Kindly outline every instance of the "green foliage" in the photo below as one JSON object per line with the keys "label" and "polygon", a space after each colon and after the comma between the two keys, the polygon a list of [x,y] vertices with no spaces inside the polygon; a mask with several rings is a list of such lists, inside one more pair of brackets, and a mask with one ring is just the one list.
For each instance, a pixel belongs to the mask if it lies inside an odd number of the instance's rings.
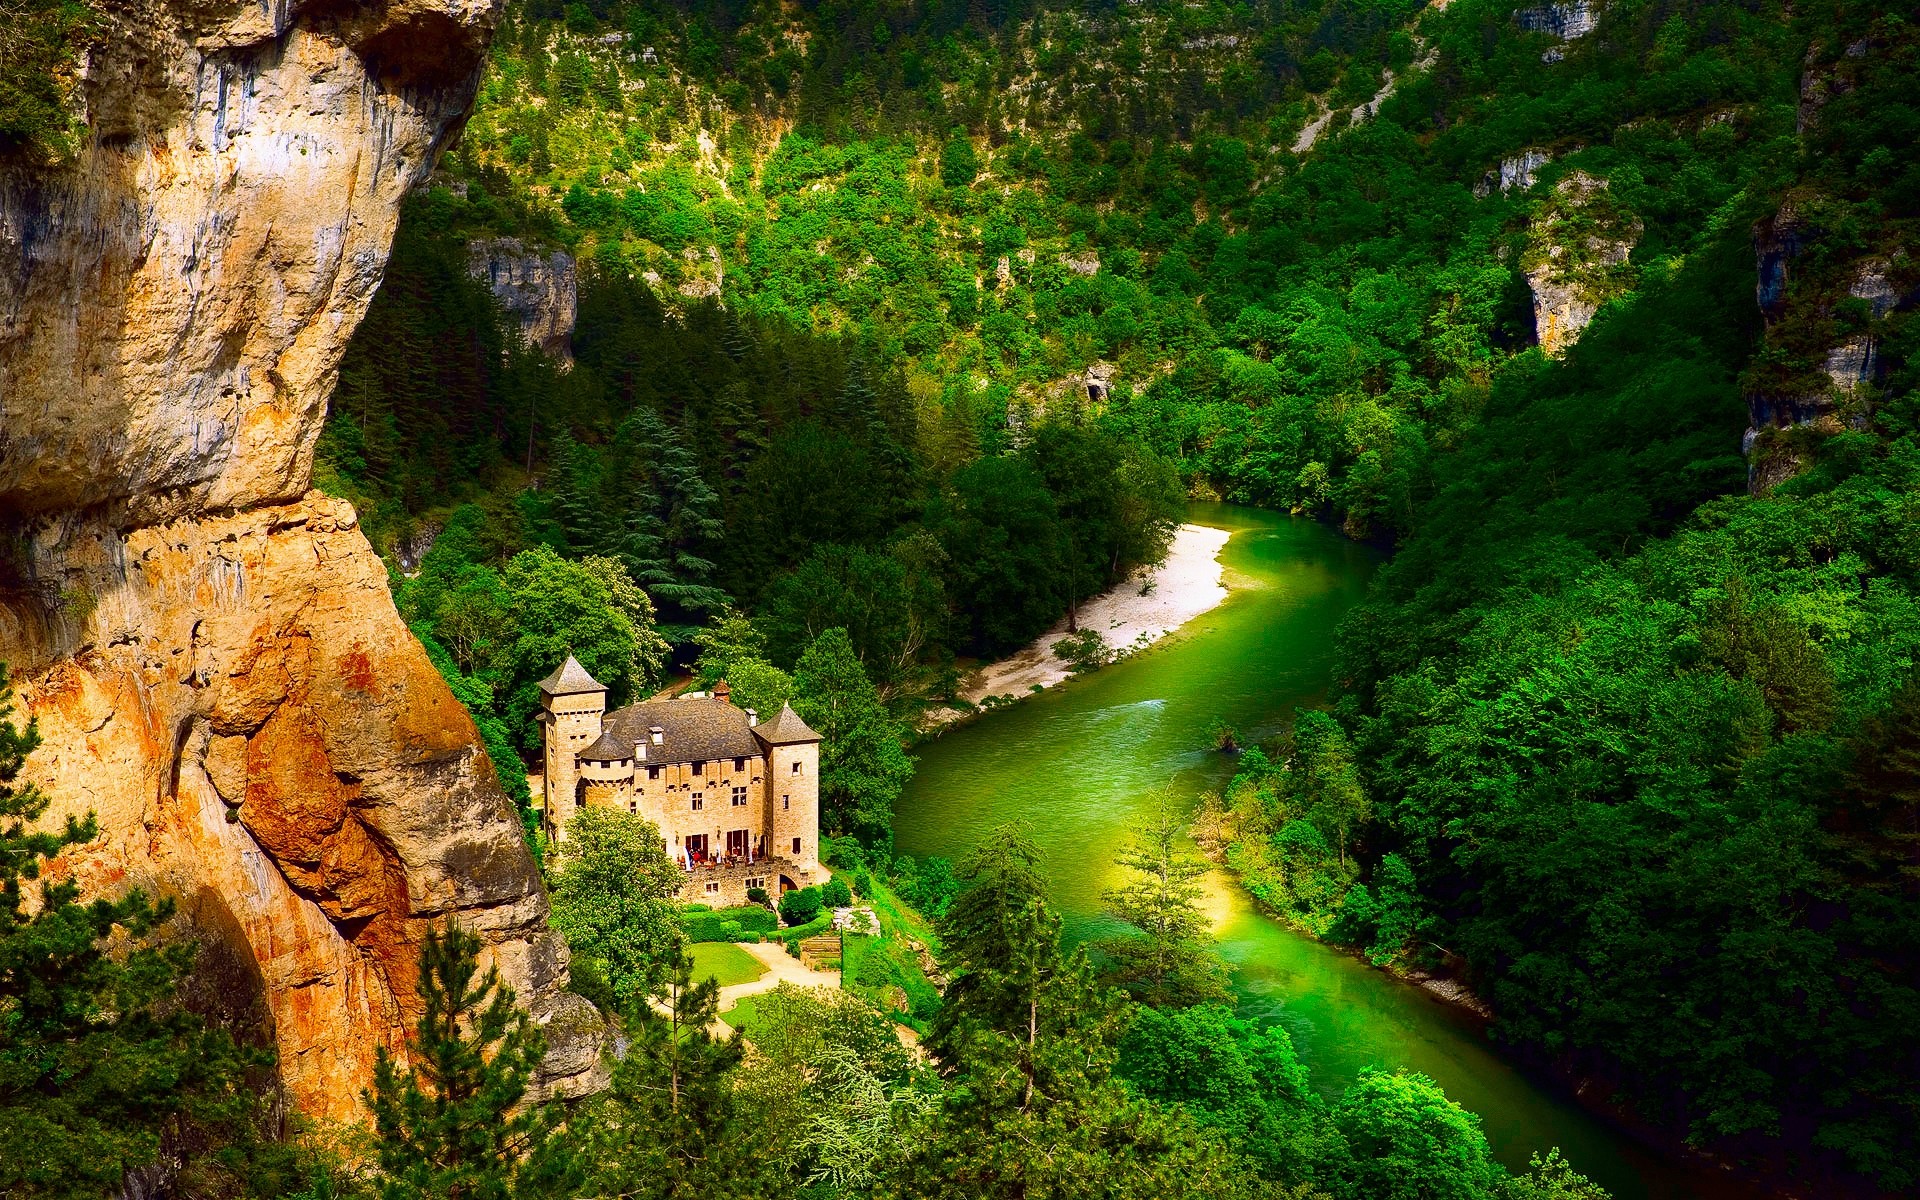
{"label": "green foliage", "polygon": [[953,899],[964,886],[954,871],[950,860],[936,855],[917,860],[903,855],[893,860],[891,880],[904,901],[917,911],[936,921],[944,917]]}
{"label": "green foliage", "polygon": [[771,934],[779,930],[779,919],[776,914],[757,903],[715,911],[685,912],[678,919],[684,941],[693,944],[732,940],[724,936],[723,926],[731,924],[742,933]]}
{"label": "green foliage", "polygon": [[821,885],[821,901],[825,908],[840,908],[852,904],[852,893],[847,883],[836,875]]}
{"label": "green foliage", "polygon": [[617,707],[631,698],[638,645],[633,624],[616,603],[614,594],[595,570],[567,559],[541,545],[515,555],[500,574],[513,608],[517,637],[504,649],[498,669],[504,701],[504,716],[520,733],[529,750],[536,748],[538,727],[532,720],[540,705],[537,683],[572,654],[592,676],[609,686],[608,707]]}
{"label": "green foliage", "polygon": [[374,1086],[364,1097],[373,1115],[377,1136],[377,1189],[383,1200],[412,1200],[423,1197],[521,1198],[569,1195],[579,1169],[565,1140],[555,1135],[560,1114],[550,1106],[521,1104],[545,1050],[543,1035],[500,980],[496,967],[479,972],[480,940],[454,924],[429,930],[420,955],[420,1015],[408,1053],[409,1068],[403,1074],[383,1046],[377,1051]]}
{"label": "green foliage", "polygon": [[1164,795],[1148,822],[1117,855],[1117,864],[1133,873],[1128,883],[1105,894],[1107,913],[1132,927],[1132,933],[1102,939],[1097,945],[1110,961],[1105,979],[1127,989],[1138,1000],[1157,1008],[1177,1008],[1226,999],[1226,969],[1211,949],[1210,922],[1198,903],[1206,892],[1198,881],[1210,869],[1186,848],[1187,826]]}
{"label": "green foliage", "polygon": [[1126,1010],[1117,994],[1099,985],[1083,950],[1062,954],[1058,921],[1043,899],[1035,849],[1016,830],[993,831],[959,869],[968,885],[939,925],[954,977],[928,1042],[944,1069],[956,1076],[943,1105],[908,1138],[881,1194],[903,1196],[1081,1194],[1096,1178],[1106,1196],[1237,1196],[1254,1186],[1246,1164],[1181,1112],[1130,1095],[1112,1075]]}
{"label": "green foliage", "polygon": [[820,760],[821,825],[825,831],[857,835],[864,841],[879,841],[889,836],[894,802],[912,774],[913,767],[902,748],[904,730],[882,705],[877,692],[863,670],[846,631],[837,627],[825,631],[810,644],[795,669],[796,710],[821,737]]}
{"label": "green foliage", "polygon": [[917,1069],[881,1013],[849,992],[781,986],[757,997],[746,1031],[756,1051],[741,1077],[740,1097],[775,1144],[772,1154],[788,1168],[794,1186],[835,1195],[864,1195],[896,1159],[913,1126],[936,1101],[941,1084],[931,1072]]}
{"label": "green foliage", "polygon": [[1269,1179],[1294,1185],[1319,1178],[1325,1143],[1337,1146],[1326,1128],[1328,1117],[1285,1030],[1277,1025],[1262,1029],[1234,1018],[1230,1009],[1219,1003],[1172,1010],[1139,1009],[1120,1044],[1119,1072],[1130,1088],[1153,1100],[1181,1106],[1202,1125],[1219,1131]]}
{"label": "green foliage", "polygon": [[1360,880],[1360,866],[1350,860],[1348,852],[1370,811],[1346,733],[1328,714],[1308,710],[1297,714],[1295,726],[1279,747],[1280,766],[1257,748],[1243,755],[1223,801],[1216,798],[1209,819],[1223,823],[1231,840],[1227,858],[1249,889],[1271,910],[1317,935],[1371,947],[1373,957],[1381,964],[1398,956],[1403,945],[1383,940],[1376,898]]}
{"label": "green foliage", "polygon": [[1530,1158],[1530,1169],[1527,1174],[1508,1180],[1498,1194],[1502,1200],[1606,1200],[1609,1193],[1574,1171],[1555,1148],[1544,1157],[1536,1153]]}
{"label": "green foliage", "polygon": [[604,974],[620,1011],[661,992],[681,954],[681,927],[674,902],[685,875],[666,853],[654,823],[609,807],[591,807],[573,815],[567,824],[566,837],[550,863],[551,922],[575,954],[592,960]]}
{"label": "green foliage", "polygon": [[1347,1145],[1337,1196],[1359,1200],[1484,1200],[1494,1196],[1504,1174],[1493,1161],[1477,1118],[1449,1100],[1429,1078],[1415,1074],[1366,1071],[1332,1108],[1332,1119]]}
{"label": "green foliage", "polygon": [[40,161],[58,163],[76,151],[80,125],[75,110],[75,93],[81,51],[100,26],[95,6],[82,0],[13,0],[0,9],[0,152],[20,152]]}
{"label": "green foliage", "polygon": [[1083,628],[1076,633],[1065,636],[1053,646],[1053,655],[1068,663],[1072,671],[1077,674],[1095,670],[1112,662],[1115,653],[1100,632],[1090,628]]}
{"label": "green foliage", "polygon": [[692,958],[680,954],[670,969],[660,1009],[640,998],[627,1009],[628,1048],[613,1060],[609,1089],[589,1101],[568,1131],[585,1166],[585,1194],[663,1198],[768,1194],[773,1165],[766,1154],[764,1125],[752,1119],[736,1091],[735,1081],[746,1049],[739,1033],[722,1040],[710,1032],[717,1018],[718,984],[710,977],[694,983]]}
{"label": "green foliage", "polygon": [[[24,1197],[96,1197],[120,1189],[128,1172],[159,1163],[164,1146],[176,1146],[181,1177],[214,1187],[247,1186],[249,1174],[263,1182],[276,1151],[253,1144],[256,1124],[251,1069],[267,1066],[268,1056],[239,1049],[228,1032],[181,1008],[178,987],[195,962],[191,943],[152,944],[172,912],[171,904],[152,904],[142,892],[82,904],[73,881],[41,878],[50,859],[99,836],[92,817],[43,832],[35,828],[51,799],[31,784],[17,783],[25,758],[40,742],[35,727],[14,725],[4,665],[0,665],[0,1188]],[[38,897],[28,898],[26,886],[39,880]]]}
{"label": "green foliage", "polygon": [[822,896],[819,888],[810,886],[788,892],[779,899],[779,916],[789,926],[807,926],[822,914]]}

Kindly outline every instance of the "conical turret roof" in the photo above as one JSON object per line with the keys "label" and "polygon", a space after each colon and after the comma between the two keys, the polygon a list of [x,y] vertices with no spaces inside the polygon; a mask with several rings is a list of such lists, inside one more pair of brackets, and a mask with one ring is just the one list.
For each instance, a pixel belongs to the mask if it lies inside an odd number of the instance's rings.
{"label": "conical turret roof", "polygon": [[823,739],[802,720],[789,703],[784,705],[779,713],[773,719],[755,726],[753,732],[765,743],[771,746],[812,742],[819,742]]}
{"label": "conical turret roof", "polygon": [[563,664],[538,685],[541,691],[550,696],[562,696],[594,691],[604,692],[608,689],[592,677],[573,655],[569,654]]}

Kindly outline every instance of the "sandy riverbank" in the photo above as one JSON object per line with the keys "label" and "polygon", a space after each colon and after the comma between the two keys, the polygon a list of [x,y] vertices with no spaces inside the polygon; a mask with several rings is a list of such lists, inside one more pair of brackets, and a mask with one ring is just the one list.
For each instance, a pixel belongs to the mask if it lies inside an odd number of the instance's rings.
{"label": "sandy riverbank", "polygon": [[[1229,531],[1188,523],[1177,530],[1166,561],[1156,569],[1138,575],[1079,606],[1079,627],[1098,631],[1114,651],[1125,653],[1149,645],[1224,601],[1228,594],[1219,557],[1230,536]],[[1052,653],[1055,644],[1068,635],[1065,619],[1016,655],[978,668],[963,684],[959,695],[975,705],[992,696],[1027,696],[1037,687],[1048,688],[1070,677],[1070,666]],[[944,724],[963,715],[956,709],[942,709],[928,714],[930,725]]]}

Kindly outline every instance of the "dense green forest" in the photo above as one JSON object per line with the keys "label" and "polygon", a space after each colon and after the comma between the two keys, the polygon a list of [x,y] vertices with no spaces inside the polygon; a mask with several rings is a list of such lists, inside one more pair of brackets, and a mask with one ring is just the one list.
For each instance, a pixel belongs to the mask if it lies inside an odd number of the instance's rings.
{"label": "dense green forest", "polygon": [[[1344,636],[1333,703],[1243,762],[1201,830],[1268,907],[1381,963],[1456,973],[1494,1007],[1494,1036],[1633,1116],[1764,1175],[1835,1189],[1913,1188],[1920,1077],[1920,478],[1910,341],[1919,196],[1916,14],[1868,4],[1623,0],[1588,6],[1352,4],[531,3],[510,8],[472,121],[432,189],[410,205],[388,282],[349,358],[322,446],[321,484],[353,497],[402,574],[400,600],[501,749],[520,736],[549,621],[523,602],[575,578],[577,619],[608,626],[603,676],[650,687],[674,653],[787,688],[827,632],[809,677],[871,694],[873,756],[909,701],[951,691],[956,657],[1001,653],[1158,552],[1181,493],[1298,510],[1395,551]],[[583,276],[571,371],[522,348],[466,270],[466,241],[508,235],[571,251]],[[883,842],[885,789],[841,801],[838,828]]]}

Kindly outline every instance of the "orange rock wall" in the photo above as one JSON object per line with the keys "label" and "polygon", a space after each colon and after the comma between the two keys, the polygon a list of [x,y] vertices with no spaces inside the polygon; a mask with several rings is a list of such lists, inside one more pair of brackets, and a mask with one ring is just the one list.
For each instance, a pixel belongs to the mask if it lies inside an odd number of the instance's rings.
{"label": "orange rock wall", "polygon": [[589,1004],[565,992],[566,949],[547,929],[545,890],[473,727],[393,608],[384,567],[358,530],[350,505],[307,491],[312,452],[343,349],[377,288],[404,194],[421,179],[469,104],[500,0],[322,0],[262,6],[249,0],[103,0],[103,33],[82,59],[77,97],[92,136],[74,161],[44,168],[0,164],[0,657],[44,739],[27,770],[55,799],[48,821],[95,813],[102,836],[56,866],[97,893],[142,886],[176,899],[189,931],[257,970],[228,1009],[264,1011],[294,1103],[313,1116],[356,1120],[377,1048],[400,1050],[416,1004],[416,949],[429,923],[455,918],[480,933],[504,976],[548,1030],[547,1086],[573,1092],[596,1084],[602,1028]]}

